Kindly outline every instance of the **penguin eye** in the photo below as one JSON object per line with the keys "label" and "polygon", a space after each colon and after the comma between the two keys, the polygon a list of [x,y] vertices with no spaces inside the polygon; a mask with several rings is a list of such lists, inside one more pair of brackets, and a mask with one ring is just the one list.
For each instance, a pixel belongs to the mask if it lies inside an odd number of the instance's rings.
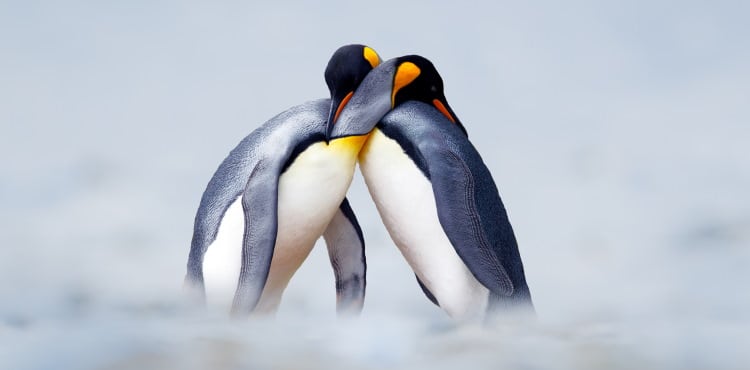
{"label": "penguin eye", "polygon": [[431,85],[430,89],[433,93],[437,92],[437,89],[435,85]]}

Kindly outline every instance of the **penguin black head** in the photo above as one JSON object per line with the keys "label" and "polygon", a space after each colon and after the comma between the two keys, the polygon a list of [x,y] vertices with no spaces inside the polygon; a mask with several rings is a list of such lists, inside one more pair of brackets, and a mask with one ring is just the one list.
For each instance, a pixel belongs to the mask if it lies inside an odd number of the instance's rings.
{"label": "penguin black head", "polygon": [[427,59],[418,55],[409,55],[396,58],[396,72],[394,75],[393,90],[391,99],[393,108],[406,101],[413,100],[420,101],[433,106],[461,129],[466,136],[467,132],[449,105],[445,97],[443,80],[432,63]]}
{"label": "penguin black head", "polygon": [[325,80],[331,95],[331,107],[328,120],[328,129],[332,128],[340,113],[354,93],[356,89],[364,79],[367,74],[381,63],[379,55],[371,48],[367,46],[358,44],[352,44],[343,46],[336,50],[329,61],[324,74]]}
{"label": "penguin black head", "polygon": [[411,100],[423,102],[433,107],[443,114],[449,121],[455,124],[466,134],[466,130],[448,104],[444,94],[442,79],[432,63],[426,58],[416,55],[408,55],[386,61],[370,72],[357,88],[355,93],[347,102],[346,106],[336,116],[337,120],[329,121],[328,138],[334,138],[358,135],[364,135],[370,132],[385,114],[402,103]]}

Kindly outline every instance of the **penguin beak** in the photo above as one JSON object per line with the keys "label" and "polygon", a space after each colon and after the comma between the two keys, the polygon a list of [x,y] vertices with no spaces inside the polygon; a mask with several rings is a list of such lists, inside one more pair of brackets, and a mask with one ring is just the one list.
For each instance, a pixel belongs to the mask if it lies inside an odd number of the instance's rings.
{"label": "penguin beak", "polygon": [[334,111],[333,106],[337,104],[333,101],[327,129],[327,140],[351,136],[367,135],[376,125],[393,107],[392,102],[394,79],[396,72],[396,60],[392,59],[381,64],[369,73],[347,101],[340,103]]}
{"label": "penguin beak", "polygon": [[433,99],[432,103],[434,107],[450,120],[450,121],[458,126],[467,137],[468,135],[466,130],[451,108],[448,104],[446,99],[444,97],[437,99]]}
{"label": "penguin beak", "polygon": [[334,94],[334,97],[332,98],[330,110],[326,128],[326,139],[328,143],[331,135],[331,131],[335,124],[341,112],[353,95],[355,91],[351,91],[342,97],[340,94]]}

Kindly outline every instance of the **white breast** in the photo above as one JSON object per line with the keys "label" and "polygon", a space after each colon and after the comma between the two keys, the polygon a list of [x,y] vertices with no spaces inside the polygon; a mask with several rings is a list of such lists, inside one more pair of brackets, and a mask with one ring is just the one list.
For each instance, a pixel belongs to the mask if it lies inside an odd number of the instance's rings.
{"label": "white breast", "polygon": [[437,299],[441,307],[453,318],[467,318],[482,314],[485,310],[489,291],[477,281],[460,258],[440,225],[431,184],[395,140],[389,138],[377,129],[371,135],[360,155],[360,167],[366,183],[384,223],[392,239],[416,274]]}
{"label": "white breast", "polygon": [[[321,142],[313,144],[300,154],[280,178],[278,194],[278,221],[277,237],[270,272],[256,312],[274,312],[280,302],[282,293],[294,273],[309,254],[316,240],[320,237],[341,203],[352,180],[357,151],[350,153],[345,145],[352,143],[334,142],[329,145]],[[209,247],[204,257],[203,270],[207,303],[211,306],[227,309],[231,306],[239,278],[244,230],[244,216],[240,196],[229,208],[221,222],[216,239]]]}

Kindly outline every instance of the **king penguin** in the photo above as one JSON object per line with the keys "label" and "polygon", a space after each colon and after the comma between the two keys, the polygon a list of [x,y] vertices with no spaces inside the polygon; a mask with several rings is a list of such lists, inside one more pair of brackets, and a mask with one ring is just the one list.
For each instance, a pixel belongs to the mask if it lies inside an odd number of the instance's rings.
{"label": "king penguin", "polygon": [[443,81],[432,63],[421,56],[411,55],[388,60],[368,74],[337,119],[329,123],[329,138],[345,137],[372,131],[359,155],[360,170],[381,217],[391,237],[415,273],[419,284],[429,299],[456,319],[488,318],[487,313],[517,309],[534,312],[515,236],[493,178],[478,152],[468,139],[466,130],[447,102],[443,90]]}
{"label": "king penguin", "polygon": [[201,200],[195,219],[193,236],[187,266],[186,286],[210,306],[228,310],[235,316],[253,313],[272,313],[277,310],[283,293],[292,276],[306,258],[319,237],[324,236],[335,275],[338,314],[360,313],[363,305],[366,280],[366,265],[362,231],[345,196],[352,179],[357,155],[365,140],[364,136],[326,140],[327,121],[337,117],[359,83],[382,61],[374,50],[364,45],[348,45],[340,48],[331,57],[324,75],[332,98],[308,102],[291,108],[272,118],[242,140],[220,165],[209,182]]}

